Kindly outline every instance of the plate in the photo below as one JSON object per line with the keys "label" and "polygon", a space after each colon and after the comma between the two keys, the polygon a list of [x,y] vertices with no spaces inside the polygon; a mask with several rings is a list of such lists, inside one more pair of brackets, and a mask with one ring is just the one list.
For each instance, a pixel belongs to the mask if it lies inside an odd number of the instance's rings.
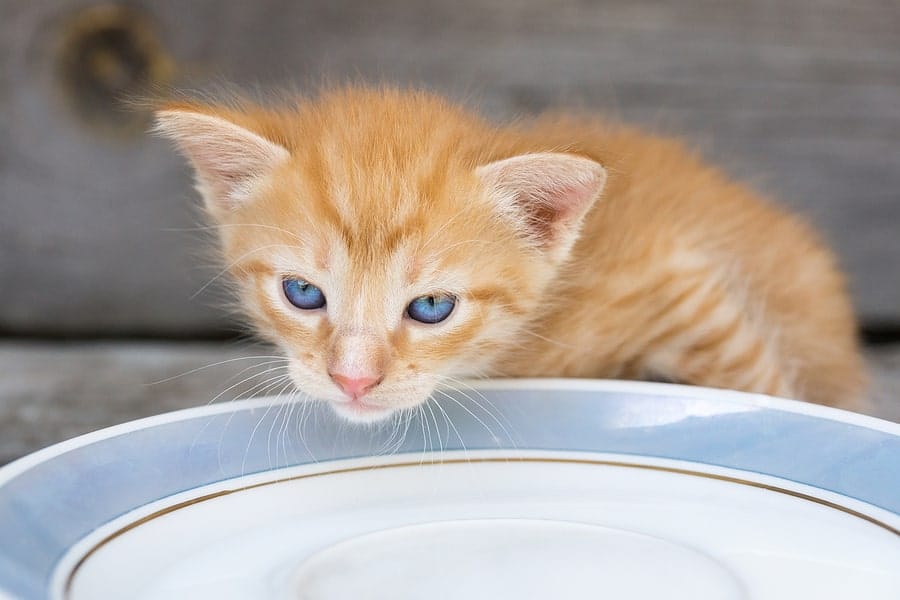
{"label": "plate", "polygon": [[166,414],[89,434],[38,452],[0,469],[0,597],[80,600],[185,598],[314,600],[495,598],[784,599],[801,597],[891,599],[900,598],[900,425],[847,412],[763,396],[666,384],[572,380],[518,380],[471,383],[439,394],[416,414],[373,427],[340,422],[324,405],[296,404],[283,397],[241,401]]}

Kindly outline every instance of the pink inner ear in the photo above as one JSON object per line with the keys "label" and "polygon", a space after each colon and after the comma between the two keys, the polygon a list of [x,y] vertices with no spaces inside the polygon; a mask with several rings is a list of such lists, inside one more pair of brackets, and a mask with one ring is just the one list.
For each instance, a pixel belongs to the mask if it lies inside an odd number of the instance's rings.
{"label": "pink inner ear", "polygon": [[504,212],[511,212],[523,221],[528,237],[544,246],[553,244],[570,234],[574,235],[582,217],[601,193],[606,179],[605,170],[595,161],[579,156],[561,153],[539,153],[518,156],[494,162],[479,168],[477,173]]}
{"label": "pink inner ear", "polygon": [[173,110],[158,112],[156,130],[163,135],[172,139],[192,163],[207,200],[214,206],[225,208],[234,208],[246,199],[247,189],[252,180],[271,171],[279,162],[290,156],[286,149],[246,129],[219,117],[188,111]]}
{"label": "pink inner ear", "polygon": [[547,191],[547,199],[556,214],[555,220],[566,220],[580,217],[587,203],[593,202],[599,191],[593,186],[591,181],[586,182],[576,181],[559,187],[551,186]]}

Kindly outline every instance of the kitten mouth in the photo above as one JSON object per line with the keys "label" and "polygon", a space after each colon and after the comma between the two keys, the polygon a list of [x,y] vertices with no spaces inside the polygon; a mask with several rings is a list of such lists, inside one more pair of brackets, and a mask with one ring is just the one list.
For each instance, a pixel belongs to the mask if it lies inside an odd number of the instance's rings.
{"label": "kitten mouth", "polygon": [[386,418],[395,411],[393,408],[386,407],[368,403],[360,399],[355,400],[332,401],[331,405],[338,414],[351,421],[364,422],[372,422],[382,420]]}

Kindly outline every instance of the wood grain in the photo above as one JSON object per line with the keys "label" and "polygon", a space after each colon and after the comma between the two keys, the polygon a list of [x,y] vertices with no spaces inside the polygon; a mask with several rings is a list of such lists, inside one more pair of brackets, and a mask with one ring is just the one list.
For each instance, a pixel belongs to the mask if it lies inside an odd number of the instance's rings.
{"label": "wood grain", "polygon": [[[255,3],[165,0],[133,4],[150,16],[183,81],[202,82],[224,77],[245,85],[280,85],[292,82],[307,90],[323,80],[351,77],[423,85],[448,93],[500,119],[555,108],[600,110],[657,130],[680,134],[729,171],[805,214],[822,228],[851,275],[854,296],[863,318],[870,324],[900,324],[900,34],[900,5],[894,0],[804,0],[747,2],[618,0],[609,2],[518,0],[259,1]],[[218,307],[220,290],[189,299],[210,274],[196,267],[201,241],[195,234],[171,231],[195,225],[186,170],[161,142],[140,137],[111,138],[84,124],[70,111],[54,70],[60,30],[84,2],[20,2],[0,1],[0,268],[3,293],[0,328],[18,332],[201,334],[221,330],[229,320]],[[50,281],[64,296],[48,291]]]}

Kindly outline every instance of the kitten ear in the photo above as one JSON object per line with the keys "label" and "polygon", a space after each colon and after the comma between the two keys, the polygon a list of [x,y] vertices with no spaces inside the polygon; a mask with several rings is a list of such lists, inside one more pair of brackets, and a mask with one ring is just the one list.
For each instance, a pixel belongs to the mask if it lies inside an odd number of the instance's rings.
{"label": "kitten ear", "polygon": [[588,158],[566,153],[533,153],[501,160],[479,167],[476,173],[503,214],[514,219],[526,239],[561,259],[575,242],[583,217],[601,193],[606,181],[606,172],[600,164]]}
{"label": "kitten ear", "polygon": [[155,132],[173,140],[181,152],[189,159],[195,170],[198,188],[211,211],[236,209],[249,199],[253,183],[289,157],[288,150],[251,131],[222,118],[188,110],[161,110],[156,113]]}

